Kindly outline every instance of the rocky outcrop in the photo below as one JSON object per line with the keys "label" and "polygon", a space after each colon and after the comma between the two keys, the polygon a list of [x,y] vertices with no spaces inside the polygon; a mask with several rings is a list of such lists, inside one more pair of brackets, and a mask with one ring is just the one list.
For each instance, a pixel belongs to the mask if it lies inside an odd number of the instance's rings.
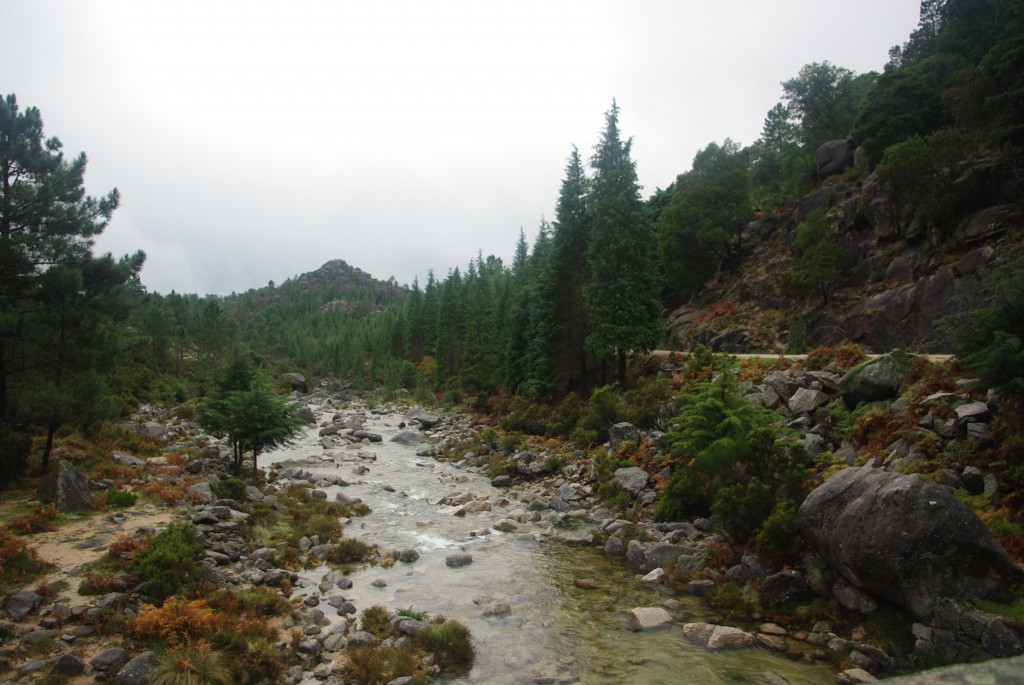
{"label": "rocky outcrop", "polygon": [[799,510],[799,525],[804,538],[850,583],[873,595],[888,599],[922,619],[930,619],[940,598],[971,598],[995,595],[1024,579],[1024,573],[1015,565],[977,516],[940,485],[897,473],[864,467],[842,470],[809,494]]}
{"label": "rocky outcrop", "polygon": [[854,166],[854,151],[856,147],[852,139],[838,139],[828,141],[818,147],[815,156],[818,178],[825,178],[839,174]]}

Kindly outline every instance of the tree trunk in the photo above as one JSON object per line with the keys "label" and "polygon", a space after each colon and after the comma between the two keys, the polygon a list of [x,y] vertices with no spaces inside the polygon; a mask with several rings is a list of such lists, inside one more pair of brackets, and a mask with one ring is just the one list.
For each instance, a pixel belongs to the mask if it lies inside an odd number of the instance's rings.
{"label": "tree trunk", "polygon": [[626,375],[627,361],[626,352],[623,350],[617,350],[617,379],[622,389],[625,389],[626,383]]}
{"label": "tree trunk", "polygon": [[55,416],[52,416],[48,423],[47,437],[41,461],[41,472],[44,476],[48,470],[49,459],[52,452],[53,443],[56,431],[59,423]]}
{"label": "tree trunk", "polygon": [[253,465],[252,480],[252,484],[255,488],[257,485],[257,472],[258,474],[257,465],[257,460],[258,450],[254,448],[253,453]]}

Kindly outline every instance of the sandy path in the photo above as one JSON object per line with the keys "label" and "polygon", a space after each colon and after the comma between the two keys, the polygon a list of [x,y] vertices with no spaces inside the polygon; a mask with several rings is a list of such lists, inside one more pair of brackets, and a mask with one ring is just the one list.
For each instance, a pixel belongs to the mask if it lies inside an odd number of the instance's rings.
{"label": "sandy path", "polygon": [[137,505],[124,510],[88,514],[81,519],[66,522],[55,531],[25,536],[25,540],[52,567],[46,575],[25,587],[32,590],[43,579],[51,585],[60,581],[67,583],[68,588],[60,592],[56,601],[62,601],[71,606],[88,604],[95,598],[79,596],[78,589],[82,581],[82,565],[99,560],[106,552],[107,544],[121,533],[132,533],[143,527],[161,528],[173,518],[174,510],[150,505]]}

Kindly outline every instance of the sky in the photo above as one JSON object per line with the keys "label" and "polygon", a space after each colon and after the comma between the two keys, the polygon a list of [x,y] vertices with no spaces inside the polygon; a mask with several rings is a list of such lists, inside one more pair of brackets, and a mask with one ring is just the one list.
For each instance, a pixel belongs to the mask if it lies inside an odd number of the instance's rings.
{"label": "sky", "polygon": [[142,281],[149,291],[226,295],[281,282],[340,258],[382,280],[393,277],[402,285],[463,267],[480,252],[510,261],[521,229],[531,243],[543,218],[551,219],[572,145],[589,161],[613,98],[620,108],[620,132],[633,140],[632,152],[644,198],[689,169],[695,152],[726,137],[746,146],[758,138],[766,112],[782,98],[781,82],[796,76],[804,64],[827,61],[859,72],[882,71],[891,46],[903,43],[917,24],[919,0],[631,0],[444,0],[241,0],[0,0],[0,92],[41,111],[47,136],[59,136],[67,154],[88,154],[87,191],[98,196],[118,187],[122,203],[94,248],[97,253],[147,252]]}

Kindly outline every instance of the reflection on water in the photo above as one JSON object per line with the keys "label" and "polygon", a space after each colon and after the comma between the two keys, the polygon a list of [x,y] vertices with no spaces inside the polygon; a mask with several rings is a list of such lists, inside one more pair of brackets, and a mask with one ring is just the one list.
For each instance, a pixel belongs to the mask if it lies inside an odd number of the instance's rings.
{"label": "reflection on water", "polygon": [[[331,463],[303,467],[315,473],[332,473],[357,482],[346,488],[326,487],[329,499],[339,492],[362,498],[374,511],[371,515],[351,521],[344,535],[364,538],[386,549],[415,547],[421,556],[414,564],[399,563],[388,569],[369,565],[352,572],[353,588],[342,593],[362,610],[377,603],[395,609],[408,607],[457,619],[471,629],[478,653],[472,672],[449,681],[455,683],[515,684],[541,682],[600,684],[623,683],[665,684],[672,683],[778,683],[780,676],[793,685],[811,685],[835,680],[829,667],[799,663],[760,648],[711,652],[687,643],[679,626],[684,622],[704,620],[702,604],[695,598],[659,592],[638,582],[636,574],[620,560],[608,560],[599,549],[520,539],[516,534],[470,535],[503,519],[515,504],[463,518],[441,515],[432,503],[452,493],[471,492],[501,497],[484,476],[460,472],[450,466],[415,456],[415,448],[388,442],[399,430],[400,416],[368,417],[367,428],[382,435],[385,442],[353,449],[333,449]],[[675,620],[670,627],[636,633],[627,626],[626,613],[637,606],[665,606]],[[310,457],[325,457],[313,428],[298,445],[268,455],[267,463]],[[455,569],[445,566],[445,555],[462,548],[473,555],[473,564]],[[484,617],[484,606],[497,601],[511,604],[511,616]],[[325,568],[304,573],[310,583],[299,592],[313,592]],[[353,466],[366,463],[366,452],[375,455],[367,473],[354,477]],[[576,585],[579,580],[593,581],[594,590]],[[370,584],[378,579],[387,583],[381,588]]]}

